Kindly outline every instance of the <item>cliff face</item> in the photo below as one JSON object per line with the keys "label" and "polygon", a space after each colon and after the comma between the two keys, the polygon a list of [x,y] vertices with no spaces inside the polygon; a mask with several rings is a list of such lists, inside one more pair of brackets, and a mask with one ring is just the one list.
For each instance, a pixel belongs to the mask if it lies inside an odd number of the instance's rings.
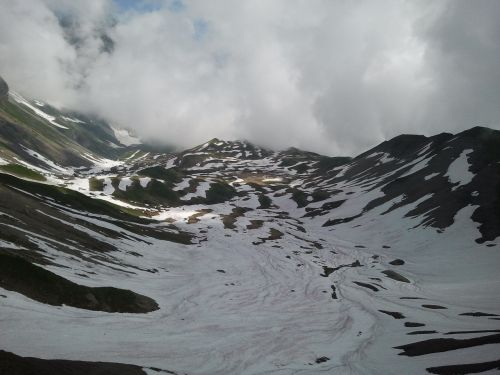
{"label": "cliff face", "polygon": [[9,88],[7,84],[2,78],[0,75],[0,100],[6,99],[8,96]]}

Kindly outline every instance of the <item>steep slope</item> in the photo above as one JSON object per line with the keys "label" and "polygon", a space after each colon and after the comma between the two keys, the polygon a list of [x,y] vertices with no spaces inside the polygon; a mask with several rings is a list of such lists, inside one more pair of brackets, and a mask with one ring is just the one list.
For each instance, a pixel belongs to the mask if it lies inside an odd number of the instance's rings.
{"label": "steep slope", "polygon": [[[59,167],[89,167],[101,159],[111,158],[115,159],[137,149],[137,144],[129,146],[121,144],[114,134],[119,131],[112,128],[104,121],[94,117],[73,112],[59,110],[41,101],[28,99],[15,92],[9,91],[0,102],[0,157],[10,162],[19,163],[24,162],[40,168],[57,171]],[[16,157],[22,159],[16,161]]]}
{"label": "steep slope", "polygon": [[363,186],[363,193],[379,191],[381,196],[368,202],[359,212],[354,212],[352,216],[332,219],[324,225],[334,225],[340,222],[350,222],[358,216],[392,202],[382,214],[419,202],[406,216],[422,218],[419,224],[442,230],[451,225],[457,213],[467,206],[475,207],[472,219],[479,224],[480,235],[476,241],[481,243],[497,238],[500,234],[500,205],[499,186],[500,133],[491,129],[476,127],[456,135],[442,134],[428,138],[421,136],[400,136],[382,144],[356,158],[331,180],[333,184],[341,185],[347,182],[353,186]]}
{"label": "steep slope", "polygon": [[[88,309],[85,304],[49,303],[31,285],[26,274],[11,271],[0,278],[1,322],[0,349],[16,354],[3,354],[0,363],[20,361],[40,369],[59,364],[17,356],[92,362],[132,363],[137,366],[123,369],[135,373],[172,370],[191,374],[305,374],[330,373],[383,374],[462,373],[493,370],[498,367],[500,303],[498,299],[500,216],[500,132],[485,128],[474,128],[458,134],[441,134],[431,137],[403,135],[387,141],[354,158],[324,156],[295,149],[276,152],[242,141],[213,140],[179,153],[162,153],[137,144],[114,155],[85,147],[45,120],[35,120],[37,113],[7,123],[27,131],[40,131],[40,144],[17,145],[22,138],[5,134],[1,158],[26,161],[45,181],[11,170],[0,174],[0,256],[33,271],[64,287],[92,292],[99,288],[151,299],[156,304],[143,311],[122,311],[108,308]],[[58,135],[77,157],[92,152],[85,163],[73,164],[59,152],[64,146],[47,143],[41,125]],[[110,364],[109,374],[120,373],[119,365]],[[26,147],[40,154],[37,163]],[[75,363],[72,373],[85,373]]]}

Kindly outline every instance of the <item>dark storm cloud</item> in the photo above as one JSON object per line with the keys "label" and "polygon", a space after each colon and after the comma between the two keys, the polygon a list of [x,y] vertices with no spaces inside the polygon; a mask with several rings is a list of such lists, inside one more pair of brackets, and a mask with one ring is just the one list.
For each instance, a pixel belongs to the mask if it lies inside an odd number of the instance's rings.
{"label": "dark storm cloud", "polygon": [[189,146],[213,137],[246,139],[274,148],[295,146],[330,154],[354,154],[387,138],[404,132],[432,134],[442,131],[457,131],[479,124],[498,128],[500,111],[499,100],[500,30],[496,15],[500,14],[500,2],[493,0],[461,1],[357,1],[251,0],[243,2],[224,0],[198,1],[147,0],[141,3],[124,1],[0,0],[0,72],[14,89],[59,105],[95,112],[117,124],[135,129],[141,137]]}

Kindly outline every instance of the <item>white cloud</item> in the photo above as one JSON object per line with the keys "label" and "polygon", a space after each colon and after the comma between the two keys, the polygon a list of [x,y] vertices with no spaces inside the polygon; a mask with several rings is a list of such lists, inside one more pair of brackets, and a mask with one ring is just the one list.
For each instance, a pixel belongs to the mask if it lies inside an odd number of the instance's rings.
{"label": "white cloud", "polygon": [[[488,9],[495,6],[494,1],[480,1],[482,10],[476,12],[482,27],[462,45],[442,47],[457,36],[470,8],[466,2],[388,0],[383,2],[362,1],[358,2],[312,0],[186,1],[183,7],[162,6],[140,11],[134,9],[119,13],[111,1],[70,2],[59,0],[26,0],[22,2],[0,0],[3,11],[0,15],[0,72],[14,88],[55,103],[95,112],[114,122],[133,128],[144,137],[188,147],[211,138],[245,138],[262,145],[277,148],[296,146],[329,154],[353,154],[401,132],[430,133],[447,130],[460,130],[497,116],[494,99],[484,103],[465,121],[458,122],[454,112],[461,108],[469,93],[481,94],[482,87],[468,77],[460,88],[461,94],[454,93],[453,74],[463,72],[463,67],[449,66],[449,57],[459,53],[460,59],[479,59],[486,48],[498,48],[497,28]],[[481,76],[485,81],[495,73],[493,64],[489,63]],[[106,47],[103,34],[113,40],[113,48]],[[62,28],[55,15],[65,20]]]}

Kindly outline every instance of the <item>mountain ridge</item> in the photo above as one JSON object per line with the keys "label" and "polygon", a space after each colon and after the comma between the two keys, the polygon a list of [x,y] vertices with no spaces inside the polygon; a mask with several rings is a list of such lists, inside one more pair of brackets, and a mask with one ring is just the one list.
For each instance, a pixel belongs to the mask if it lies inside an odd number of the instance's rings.
{"label": "mountain ridge", "polygon": [[[86,374],[85,368],[106,368],[109,374],[131,373],[244,374],[344,372],[349,373],[425,374],[451,367],[458,371],[497,361],[498,345],[495,335],[500,308],[496,295],[500,257],[500,131],[477,127],[455,134],[443,133],[434,136],[402,135],[386,141],[354,157],[330,157],[294,148],[274,152],[245,141],[227,141],[215,138],[186,150],[162,153],[143,144],[121,145],[109,124],[59,110],[14,94],[0,105],[0,257],[13,266],[0,274],[1,314],[0,371],[22,365],[41,372],[62,365],[74,374]],[[42,291],[53,290],[51,297]]]}

